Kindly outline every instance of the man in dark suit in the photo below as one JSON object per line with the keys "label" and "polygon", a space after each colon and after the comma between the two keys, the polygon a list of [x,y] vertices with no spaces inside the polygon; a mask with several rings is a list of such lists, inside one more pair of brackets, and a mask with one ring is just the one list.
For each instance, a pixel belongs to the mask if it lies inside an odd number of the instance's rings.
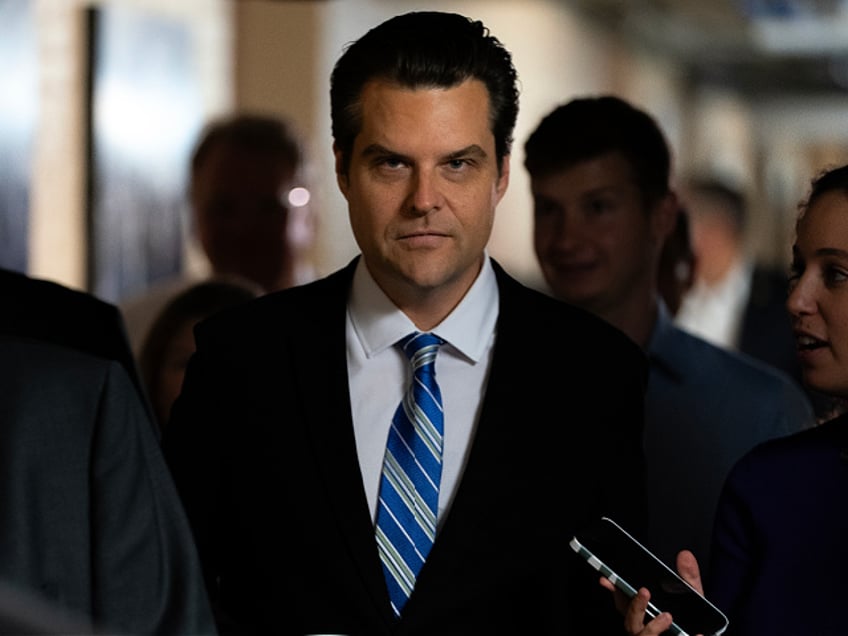
{"label": "man in dark suit", "polygon": [[[292,634],[620,634],[621,620],[596,576],[567,546],[574,530],[603,513],[631,528],[640,524],[643,504],[641,438],[646,360],[638,347],[604,321],[519,284],[485,253],[496,208],[507,187],[512,136],[518,105],[517,79],[510,55],[481,23],[452,13],[422,12],[397,16],[374,28],[346,49],[331,75],[331,100],[337,177],[361,253],[348,266],[320,281],[268,295],[212,318],[195,328],[197,347],[162,443],[189,516],[222,632]],[[445,429],[429,437],[440,467],[433,546],[417,553],[424,565],[406,579],[406,599],[397,600],[393,545],[405,562],[412,552],[386,541],[383,522],[390,509],[387,470],[398,457],[390,441],[401,426],[392,418],[412,373],[398,343],[412,332],[433,333],[441,344],[434,359]],[[414,399],[404,412],[419,425],[424,419]],[[426,433],[416,429],[413,448]]]}
{"label": "man in dark suit", "polygon": [[[0,334],[0,513],[0,580],[13,591],[0,586],[0,625],[14,624],[15,633],[44,633],[215,634],[215,629],[191,533],[148,416],[123,367],[114,361],[46,341]],[[6,607],[14,590],[48,604],[56,613],[32,613],[16,603],[12,613]]]}

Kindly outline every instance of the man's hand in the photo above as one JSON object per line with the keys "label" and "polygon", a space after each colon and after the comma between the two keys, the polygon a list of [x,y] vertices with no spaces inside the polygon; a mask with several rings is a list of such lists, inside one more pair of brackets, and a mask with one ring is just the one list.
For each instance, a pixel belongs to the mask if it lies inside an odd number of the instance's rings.
{"label": "man's hand", "polygon": [[[633,598],[629,599],[606,578],[602,577],[600,581],[602,586],[614,593],[616,606],[624,616],[624,626],[627,633],[633,636],[658,636],[670,628],[673,618],[668,612],[663,612],[646,624],[644,621],[646,609],[650,598],[650,591],[642,587]],[[677,555],[676,564],[679,575],[703,596],[703,588],[699,567],[696,559],[690,551],[684,550]]]}

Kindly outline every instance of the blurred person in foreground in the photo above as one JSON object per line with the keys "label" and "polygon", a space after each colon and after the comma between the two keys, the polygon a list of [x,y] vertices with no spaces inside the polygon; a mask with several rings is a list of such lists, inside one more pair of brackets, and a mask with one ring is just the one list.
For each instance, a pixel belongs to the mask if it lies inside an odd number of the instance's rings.
{"label": "blurred person in foreground", "polygon": [[48,341],[0,333],[0,465],[0,581],[50,604],[62,621],[44,615],[40,628],[31,612],[20,629],[49,629],[52,620],[58,633],[159,634],[215,634],[214,624],[191,532],[146,411],[124,368],[117,362]]}
{"label": "blurred person in foreground", "polygon": [[[267,295],[200,323],[195,331],[197,345],[164,437],[164,449],[192,524],[221,630],[237,633],[399,635],[620,634],[621,623],[608,594],[566,542],[579,526],[605,513],[638,527],[644,505],[641,442],[645,356],[626,336],[594,316],[521,285],[486,254],[496,209],[508,186],[512,136],[518,109],[517,75],[510,54],[482,23],[453,13],[413,12],[384,21],[347,47],[332,71],[330,95],[337,178],[361,254],[340,270],[316,282]],[[403,396],[414,376],[406,354],[415,349],[414,393]]]}
{"label": "blurred person in foreground", "polygon": [[714,515],[722,483],[734,462],[757,443],[811,426],[815,419],[805,394],[789,377],[768,366],[720,348],[675,327],[657,288],[661,252],[678,219],[679,204],[671,185],[671,153],[660,127],[648,113],[613,95],[578,97],[548,112],[526,141],[524,164],[529,173],[534,207],[534,247],[543,275],[555,297],[592,312],[623,331],[648,354],[650,369],[645,402],[644,449],[647,473],[647,533],[633,532],[666,563],[673,565],[681,548],[691,550],[703,566],[708,560]]}
{"label": "blurred person in foreground", "polygon": [[[234,280],[241,279],[267,292],[279,290],[311,280],[314,276],[310,261],[310,251],[314,242],[316,219],[309,199],[302,143],[290,122],[268,115],[241,113],[211,121],[200,136],[191,159],[189,195],[192,215],[192,232],[208,262],[211,277]],[[153,321],[171,298],[199,280],[186,276],[156,284],[144,292],[121,303],[133,350],[138,353]]]}
{"label": "blurred person in foreground", "polygon": [[0,300],[4,309],[0,314],[0,333],[40,339],[85,351],[98,356],[116,360],[121,364],[142,396],[144,391],[134,356],[129,344],[124,322],[118,307],[85,292],[71,288],[56,282],[27,275],[21,272],[0,268]]}

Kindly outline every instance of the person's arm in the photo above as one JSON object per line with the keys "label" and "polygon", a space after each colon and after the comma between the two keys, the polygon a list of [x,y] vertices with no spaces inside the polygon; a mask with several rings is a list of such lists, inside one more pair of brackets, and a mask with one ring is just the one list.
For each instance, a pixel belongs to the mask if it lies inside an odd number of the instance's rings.
{"label": "person's arm", "polygon": [[147,414],[126,372],[117,363],[111,362],[101,387],[90,460],[94,603],[93,612],[96,624],[134,634],[212,634],[216,632],[191,532]]}

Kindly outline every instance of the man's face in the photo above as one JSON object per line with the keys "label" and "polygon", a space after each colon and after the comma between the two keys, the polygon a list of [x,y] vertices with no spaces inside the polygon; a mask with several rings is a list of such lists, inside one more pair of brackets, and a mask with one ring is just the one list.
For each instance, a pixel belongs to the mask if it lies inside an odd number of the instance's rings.
{"label": "man's face", "polygon": [[294,167],[279,157],[266,153],[252,153],[240,148],[223,145],[213,148],[193,181],[192,201],[199,240],[215,273],[239,276],[254,282],[269,292],[290,285],[294,259],[288,233],[289,205],[285,197],[294,184]]}
{"label": "man's face", "polygon": [[367,267],[384,292],[400,307],[436,294],[445,301],[458,302],[477,277],[494,220],[495,209],[508,184],[508,162],[505,158],[500,175],[495,154],[495,139],[489,127],[489,100],[485,85],[475,79],[451,88],[410,89],[379,81],[368,83],[361,94],[362,128],[354,142],[348,174],[341,173],[341,155],[336,151],[339,186],[348,203],[351,226]]}
{"label": "man's face", "polygon": [[655,216],[644,209],[644,202],[628,162],[620,153],[614,152],[579,163],[547,176],[530,179],[534,203],[534,248],[544,276],[554,295],[608,319],[624,307],[632,306],[634,298],[641,297],[641,305],[645,306],[645,296],[654,294],[657,261],[665,231],[656,227]]}

